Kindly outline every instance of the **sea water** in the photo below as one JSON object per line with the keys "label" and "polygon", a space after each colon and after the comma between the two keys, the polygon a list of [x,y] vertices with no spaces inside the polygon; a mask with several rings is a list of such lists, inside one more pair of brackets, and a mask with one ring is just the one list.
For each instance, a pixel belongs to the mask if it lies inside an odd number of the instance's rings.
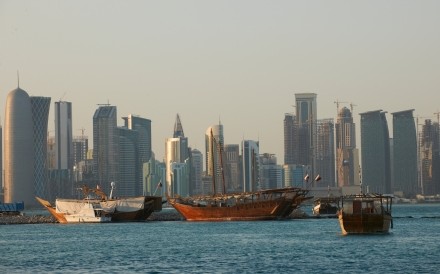
{"label": "sea water", "polygon": [[337,219],[299,219],[279,221],[227,222],[204,222],[164,221],[125,223],[83,224],[42,224],[8,225],[0,226],[0,273],[7,273],[440,273],[440,204],[393,205],[394,226],[389,234],[383,235],[342,236]]}

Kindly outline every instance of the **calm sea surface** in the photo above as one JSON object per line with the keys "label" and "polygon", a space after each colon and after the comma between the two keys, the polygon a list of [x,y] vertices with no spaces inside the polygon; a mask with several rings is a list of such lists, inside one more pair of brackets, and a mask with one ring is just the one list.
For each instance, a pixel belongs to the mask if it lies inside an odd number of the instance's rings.
{"label": "calm sea surface", "polygon": [[[129,273],[133,272],[148,273],[405,273],[440,273],[440,204],[393,205],[394,227],[388,235],[342,236],[337,219],[300,219],[281,221],[198,223],[179,221],[132,223],[85,224],[0,225],[0,273]],[[310,213],[309,205],[302,208]]]}

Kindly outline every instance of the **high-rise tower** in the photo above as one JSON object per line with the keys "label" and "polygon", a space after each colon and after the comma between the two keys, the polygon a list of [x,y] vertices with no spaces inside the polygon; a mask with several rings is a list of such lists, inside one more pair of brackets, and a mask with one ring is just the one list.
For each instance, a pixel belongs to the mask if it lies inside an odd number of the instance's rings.
{"label": "high-rise tower", "polygon": [[34,167],[34,178],[35,194],[40,197],[48,197],[51,191],[48,183],[47,152],[47,143],[48,121],[51,97],[31,96],[30,98],[32,110],[33,130],[33,145],[35,158]]}
{"label": "high-rise tower", "polygon": [[316,148],[314,149],[315,169],[315,173],[320,175],[322,179],[318,182],[314,181],[315,186],[330,187],[335,187],[335,159],[334,136],[334,123],[333,119],[321,119],[317,120],[316,143]]}
{"label": "high-rise tower", "polygon": [[372,193],[391,193],[391,180],[390,147],[390,143],[388,126],[385,114],[387,113],[381,110],[377,110],[363,113],[360,113],[361,117],[361,141],[362,163],[362,184],[364,191],[367,190]]}
{"label": "high-rise tower", "polygon": [[434,195],[440,193],[440,127],[438,122],[433,122],[429,119],[424,121],[425,122],[420,133],[419,138],[420,177],[420,183],[421,193],[425,195]]}
{"label": "high-rise tower", "polygon": [[311,169],[312,176],[315,172],[316,165],[315,160],[316,140],[317,122],[316,124],[317,116],[317,94],[313,93],[299,93],[295,94],[296,100],[296,116],[298,128],[298,162],[294,164],[310,165],[312,170]]}
{"label": "high-rise tower", "polygon": [[55,165],[55,169],[62,169],[73,170],[73,147],[72,118],[72,106],[71,102],[57,101],[59,102],[55,102]]}
{"label": "high-rise tower", "polygon": [[338,115],[336,125],[336,167],[338,186],[340,187],[358,185],[359,183],[359,161],[358,150],[356,147],[356,141],[355,124],[351,112],[348,108],[344,107],[338,111]]}
{"label": "high-rise tower", "polygon": [[242,158],[243,190],[244,192],[248,192],[257,191],[260,183],[259,180],[259,142],[251,140],[242,140]]}
{"label": "high-rise tower", "polygon": [[418,191],[417,182],[418,184],[417,169],[417,139],[416,128],[413,115],[414,109],[392,113],[393,117],[393,190],[402,192],[404,196],[414,198]]}
{"label": "high-rise tower", "polygon": [[35,196],[34,177],[34,149],[32,113],[31,101],[27,92],[19,88],[10,92],[7,97],[5,109],[4,142],[4,168],[5,172],[4,181],[5,188],[4,199],[6,203],[17,202],[24,201],[26,208],[36,204]]}
{"label": "high-rise tower", "polygon": [[135,130],[139,132],[139,157],[140,165],[149,161],[151,157],[152,153],[152,141],[151,120],[144,118],[131,114],[130,113],[127,117],[123,117],[124,122],[126,127],[131,130]]}
{"label": "high-rise tower", "polygon": [[205,160],[207,175],[212,177],[213,187],[212,189],[213,193],[221,193],[226,192],[227,187],[225,181],[224,181],[222,161],[224,144],[223,125],[219,124],[220,125],[214,125],[208,128],[205,133]]}
{"label": "high-rise tower", "polygon": [[129,197],[138,196],[142,194],[142,178],[138,175],[142,175],[142,165],[139,165],[138,157],[139,145],[138,146],[139,132],[137,131],[128,129],[125,127],[118,127],[119,143],[118,159],[119,167],[119,177],[117,181],[117,187],[116,192],[118,196],[122,196]]}
{"label": "high-rise tower", "polygon": [[97,184],[102,188],[105,193],[110,193],[110,186],[111,182],[117,182],[119,178],[119,165],[118,161],[119,143],[119,138],[117,124],[117,110],[116,106],[102,105],[95,111],[93,118],[93,173]]}
{"label": "high-rise tower", "polygon": [[[152,156],[152,141],[151,120],[144,118],[131,114],[130,113],[127,117],[123,117],[125,128],[137,132],[136,143],[137,148],[136,148],[134,157],[136,157],[136,165],[135,169],[136,183],[136,195],[141,195],[143,192],[143,183],[146,177],[152,174],[143,174],[143,165],[149,162]],[[131,138],[132,142],[135,139]],[[124,135],[128,137],[127,133]]]}
{"label": "high-rise tower", "polygon": [[298,163],[298,145],[299,147],[298,140],[298,131],[296,117],[293,113],[286,113],[284,120],[284,165],[292,165]]}
{"label": "high-rise tower", "polygon": [[178,194],[182,196],[188,196],[190,192],[190,168],[191,162],[189,158],[188,138],[185,137],[179,115],[177,114],[174,127],[173,138],[166,138],[166,154],[165,158],[166,166],[166,179],[168,194],[173,195]]}

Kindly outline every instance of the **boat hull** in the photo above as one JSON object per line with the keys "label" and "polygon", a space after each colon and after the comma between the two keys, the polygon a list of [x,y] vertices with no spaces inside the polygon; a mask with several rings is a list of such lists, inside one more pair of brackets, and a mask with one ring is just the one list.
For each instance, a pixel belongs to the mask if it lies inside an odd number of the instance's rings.
{"label": "boat hull", "polygon": [[343,235],[352,234],[379,234],[388,233],[391,226],[392,220],[392,216],[388,214],[351,214],[339,213],[338,217],[341,229]]}
{"label": "boat hull", "polygon": [[98,217],[88,216],[74,216],[69,215],[65,216],[65,218],[67,221],[67,223],[96,223],[111,222],[111,217],[105,216]]}
{"label": "boat hull", "polygon": [[261,202],[253,204],[246,204],[229,207],[216,207],[212,206],[206,207],[199,207],[177,203],[173,205],[179,213],[181,213],[187,221],[239,221],[262,220],[272,220],[280,218],[282,216],[281,211],[286,209],[290,205],[285,201],[273,202],[272,200],[267,202]]}
{"label": "boat hull", "polygon": [[[64,199],[58,199],[55,206],[52,205],[47,201],[36,196],[36,198],[49,212],[58,222],[63,224],[68,223],[73,220],[68,216],[78,213],[85,203],[91,203],[99,205],[106,210],[106,215],[110,217],[112,222],[144,221],[155,211],[160,211],[162,208],[162,198],[155,196],[140,196],[142,197],[125,198],[114,200],[103,201],[101,200],[86,200]],[[76,215],[75,220],[78,219]]]}

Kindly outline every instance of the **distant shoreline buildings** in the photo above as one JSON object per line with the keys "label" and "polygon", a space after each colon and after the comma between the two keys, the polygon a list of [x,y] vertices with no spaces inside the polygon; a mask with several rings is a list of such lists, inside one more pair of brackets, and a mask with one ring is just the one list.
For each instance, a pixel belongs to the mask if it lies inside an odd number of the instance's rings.
{"label": "distant shoreline buildings", "polygon": [[[185,135],[180,117],[177,113],[172,136],[164,140],[166,151],[165,160],[157,160],[152,149],[152,121],[132,114],[122,117],[124,124],[118,127],[117,107],[107,104],[99,105],[91,119],[93,123],[93,149],[88,148],[88,138],[82,129],[81,136],[74,136],[72,126],[72,115],[74,107],[71,102],[58,101],[54,103],[55,119],[55,136],[48,136],[48,120],[51,97],[29,96],[27,92],[18,87],[7,95],[4,128],[0,128],[2,133],[3,153],[2,169],[4,202],[17,202],[24,201],[27,208],[37,206],[35,195],[54,201],[57,197],[78,198],[83,194],[78,189],[83,185],[100,188],[109,194],[111,182],[116,182],[116,196],[163,195],[169,194],[182,196],[250,191],[291,186],[318,189],[321,194],[332,189],[369,192],[392,193],[400,197],[413,198],[418,194],[433,195],[440,193],[440,170],[439,121],[425,120],[418,132],[419,122],[413,115],[414,110],[406,110],[393,113],[393,138],[390,137],[386,111],[377,110],[360,113],[361,154],[357,147],[356,126],[353,120],[353,108],[339,107],[338,101],[336,122],[331,118],[318,120],[317,93],[295,93],[295,112],[284,114],[284,164],[278,164],[276,155],[260,151],[260,140],[244,140],[239,144],[225,144],[224,125],[220,123],[207,128],[205,132],[205,152],[190,148],[190,139]],[[322,177],[320,181],[303,179],[318,176]]]}

